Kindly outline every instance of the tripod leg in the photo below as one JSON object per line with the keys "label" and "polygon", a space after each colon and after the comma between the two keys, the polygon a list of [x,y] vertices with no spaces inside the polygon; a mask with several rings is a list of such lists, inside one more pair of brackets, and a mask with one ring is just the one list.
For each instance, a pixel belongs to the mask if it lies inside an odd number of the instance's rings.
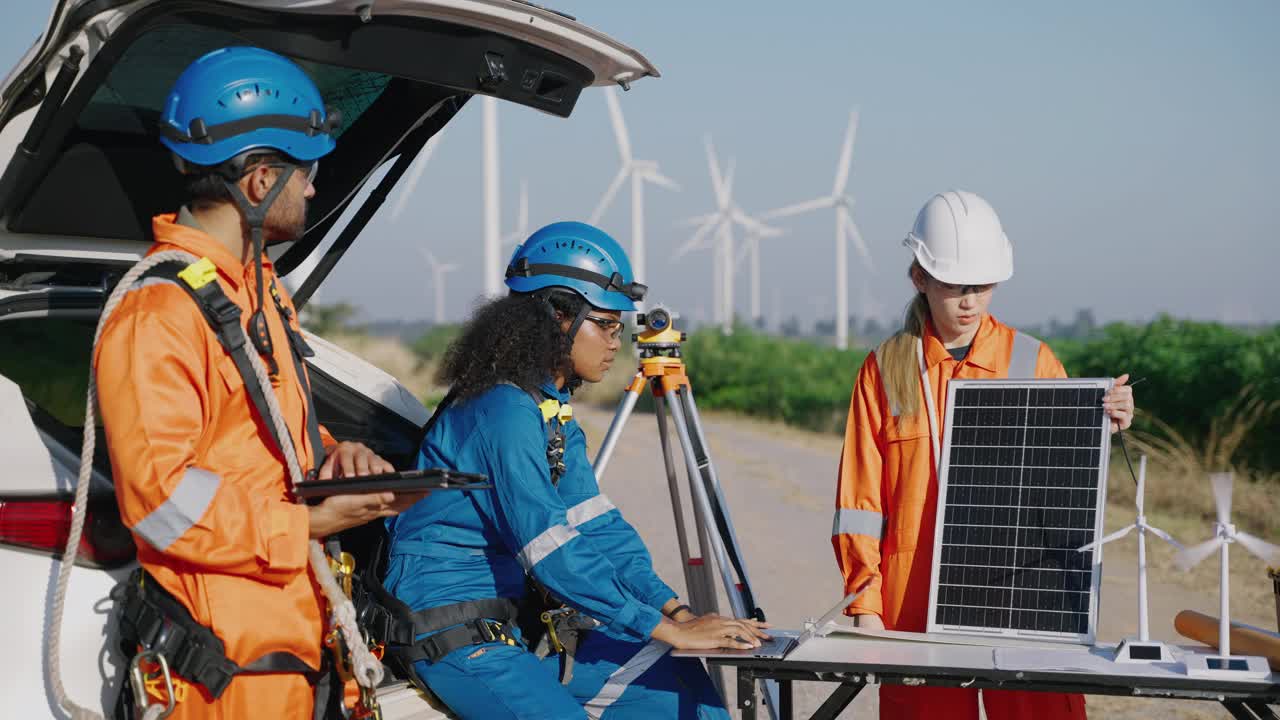
{"label": "tripod leg", "polygon": [[[757,608],[742,556],[713,463],[710,457],[701,424],[690,388],[686,386],[668,394],[668,402],[672,409],[672,417],[683,445],[696,501],[695,509],[700,512],[708,523],[714,522],[718,531],[711,539],[727,594],[736,617],[753,617]],[[779,717],[780,691],[777,681],[763,680],[762,694],[771,716],[775,720]],[[741,580],[741,584],[734,584],[730,564]],[[693,480],[695,473],[699,481]]]}
{"label": "tripod leg", "polygon": [[625,391],[616,413],[602,442],[593,464],[593,470],[598,484],[610,460],[623,427],[634,409],[644,385],[643,374],[638,372],[632,382]]}
{"label": "tripod leg", "polygon": [[[705,572],[699,572],[706,545],[699,526],[699,558],[692,558],[690,552],[682,500],[679,490],[679,481],[669,441],[665,403],[661,397],[655,399],[655,413],[672,506],[676,533],[681,557],[682,567],[691,604],[701,613],[714,612],[714,604],[708,604],[705,592],[706,583]],[[695,566],[694,560],[699,561]]]}
{"label": "tripod leg", "polygon": [[680,391],[688,417],[691,437],[700,451],[699,461],[704,469],[703,475],[713,507],[717,512],[716,517],[717,523],[723,523],[722,534],[727,536],[726,541],[731,560],[736,559],[735,567],[743,584],[745,600],[749,610],[755,610],[754,595],[741,549],[732,521],[715,466],[709,453],[695,399],[691,388],[687,387]]}
{"label": "tripod leg", "polygon": [[[670,414],[682,447],[688,473],[695,512],[703,522],[709,524],[715,521],[715,516],[702,474],[701,464],[694,450],[680,392],[667,393],[666,399],[671,410]],[[726,552],[724,539],[720,533],[708,533],[711,547],[733,614],[738,618],[751,617],[750,611],[746,608],[741,591],[733,576],[733,569]]]}

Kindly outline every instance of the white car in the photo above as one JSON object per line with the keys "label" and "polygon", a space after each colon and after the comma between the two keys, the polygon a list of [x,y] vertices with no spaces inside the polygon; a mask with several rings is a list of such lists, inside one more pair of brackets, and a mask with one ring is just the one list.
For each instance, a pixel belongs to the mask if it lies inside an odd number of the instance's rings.
{"label": "white car", "polygon": [[[312,203],[309,232],[276,261],[281,273],[317,264],[303,261],[327,234],[337,238],[303,288],[304,296],[350,246],[386,192],[370,192],[362,212],[344,213],[376,170],[389,164],[378,191],[391,190],[424,140],[441,129],[473,94],[490,95],[559,116],[569,116],[585,87],[627,83],[658,73],[641,54],[566,16],[516,0],[57,0],[46,30],[0,86],[0,492],[0,617],[4,617],[3,658],[0,662],[0,717],[66,717],[53,703],[46,647],[54,580],[68,529],[81,442],[91,343],[101,305],[116,281],[149,247],[149,217],[178,208],[183,188],[156,133],[156,120],[167,91],[186,64],[211,48],[252,43],[295,58],[311,73],[329,103],[343,111],[344,124],[337,148],[320,168],[323,191]],[[114,629],[112,590],[136,566],[133,539],[118,517],[101,431],[88,517],[78,561],[70,579],[62,631],[62,673],[71,699],[111,716],[122,682],[122,662]],[[428,411],[393,378],[333,345],[311,338],[318,355],[310,362],[320,417],[337,438],[362,441],[398,466],[409,466]],[[385,718],[444,718],[401,682],[380,688]]]}

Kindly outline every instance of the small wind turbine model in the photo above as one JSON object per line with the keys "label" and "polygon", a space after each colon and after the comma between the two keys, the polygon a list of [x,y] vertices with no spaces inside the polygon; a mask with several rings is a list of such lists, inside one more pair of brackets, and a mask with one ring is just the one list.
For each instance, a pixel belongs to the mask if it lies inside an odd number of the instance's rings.
{"label": "small wind turbine model", "polygon": [[1176,662],[1169,646],[1159,641],[1151,641],[1149,633],[1145,535],[1149,532],[1182,551],[1183,547],[1166,532],[1147,523],[1144,512],[1144,498],[1147,458],[1144,454],[1140,459],[1135,502],[1137,511],[1135,522],[1101,539],[1078,548],[1079,552],[1090,551],[1125,536],[1134,529],[1138,529],[1138,586],[1139,634],[1137,638],[1126,638],[1117,649],[1115,661],[1140,663],[1151,662]]}
{"label": "small wind turbine model", "polygon": [[1216,509],[1215,537],[1209,540],[1181,551],[1176,555],[1176,562],[1185,572],[1211,555],[1215,550],[1220,552],[1220,620],[1218,653],[1214,655],[1199,653],[1186,653],[1184,657],[1188,675],[1237,679],[1267,678],[1270,673],[1267,659],[1255,656],[1232,656],[1230,645],[1229,594],[1229,546],[1236,541],[1252,554],[1272,565],[1280,564],[1280,547],[1238,530],[1230,521],[1233,475],[1229,472],[1211,474],[1210,478]]}

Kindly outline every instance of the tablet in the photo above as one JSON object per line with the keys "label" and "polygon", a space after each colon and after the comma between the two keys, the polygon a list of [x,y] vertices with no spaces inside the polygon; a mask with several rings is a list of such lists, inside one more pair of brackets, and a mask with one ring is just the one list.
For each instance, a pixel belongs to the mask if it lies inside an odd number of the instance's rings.
{"label": "tablet", "polygon": [[302,499],[324,498],[332,495],[353,494],[364,494],[380,492],[419,492],[431,490],[485,490],[493,488],[486,475],[460,472],[444,468],[422,469],[327,480],[307,480],[295,486],[294,495]]}

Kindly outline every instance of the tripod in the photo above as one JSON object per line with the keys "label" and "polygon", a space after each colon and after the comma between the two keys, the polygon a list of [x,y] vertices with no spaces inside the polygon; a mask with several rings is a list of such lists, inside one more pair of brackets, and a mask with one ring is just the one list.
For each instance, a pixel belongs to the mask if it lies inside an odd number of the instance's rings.
{"label": "tripod", "polygon": [[[699,613],[718,612],[718,601],[710,570],[705,560],[710,549],[734,617],[765,620],[764,612],[756,604],[741,550],[709,451],[680,348],[687,336],[673,327],[673,313],[659,305],[637,316],[637,324],[644,329],[633,337],[639,354],[639,369],[624,395],[592,465],[597,480],[603,475],[625,424],[647,384],[654,396],[656,419],[671,500],[683,571],[692,606]],[[676,464],[667,429],[668,418],[674,427],[689,484],[698,544],[698,556],[692,554],[687,535]],[[764,695],[773,716],[777,717],[778,691],[776,681],[765,681]],[[711,676],[723,696],[724,680],[719,669]]]}

